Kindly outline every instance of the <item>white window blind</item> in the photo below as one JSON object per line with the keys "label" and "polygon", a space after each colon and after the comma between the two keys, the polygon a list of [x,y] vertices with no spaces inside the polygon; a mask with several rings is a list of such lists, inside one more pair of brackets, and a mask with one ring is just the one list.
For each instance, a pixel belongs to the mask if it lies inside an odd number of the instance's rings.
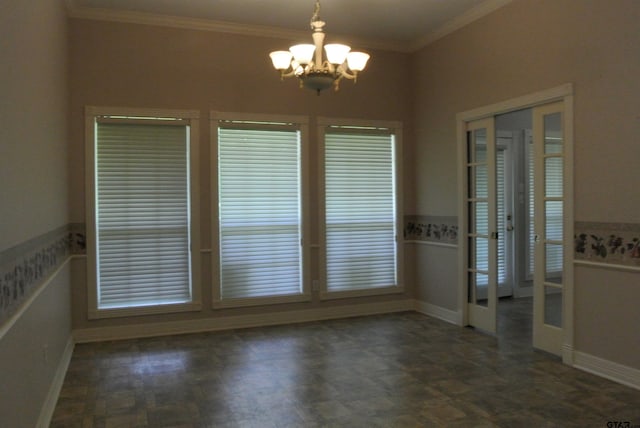
{"label": "white window blind", "polygon": [[103,309],[191,302],[190,235],[189,158],[188,125],[154,124],[153,119],[142,123],[110,121],[96,123],[95,165],[97,282],[98,286],[98,308]]}
{"label": "white window blind", "polygon": [[[507,210],[506,203],[507,200],[506,195],[506,154],[503,148],[498,147],[496,150],[496,177],[497,187],[496,192],[497,198],[496,202],[497,214],[496,213],[498,238],[497,243],[497,278],[498,284],[504,284],[506,281],[507,258],[506,249],[506,214]],[[488,270],[489,250],[488,245],[477,245],[475,249],[475,256],[478,264],[478,268],[482,270]],[[477,173],[475,182],[477,194],[488,195],[488,175],[485,173]],[[486,226],[489,222],[487,209],[477,207],[475,214],[477,224]],[[488,275],[480,275],[477,280],[477,285],[482,286],[487,286]]]}
{"label": "white window blind", "polygon": [[528,235],[527,249],[526,266],[526,279],[532,279],[534,274],[535,237],[535,223],[534,219],[535,214],[534,207],[534,156],[533,141],[529,140],[526,147],[527,183],[527,207],[528,219],[527,223]]}
{"label": "white window blind", "polygon": [[221,299],[294,295],[302,293],[301,256],[300,161],[300,132],[296,129],[270,129],[268,125],[252,124],[243,126],[223,123],[218,130],[218,169]]}
{"label": "white window blind", "polygon": [[[534,223],[534,156],[533,143],[529,142],[527,152],[527,177],[528,205],[527,209],[529,217],[528,226],[527,267],[527,277],[532,279],[534,272],[535,236]],[[544,157],[545,189],[545,197],[559,198],[563,197],[563,172],[562,157],[552,157]],[[559,200],[545,201],[545,238],[557,241],[562,241],[563,231],[563,202]],[[563,268],[562,249],[559,245],[547,247],[546,259],[545,264],[547,273],[561,273]]]}
{"label": "white window blind", "polygon": [[544,156],[545,192],[545,242],[551,241],[555,241],[554,244],[545,244],[545,264],[546,276],[556,276],[562,273],[563,267],[562,247],[563,233],[563,171],[562,144],[561,140],[557,140],[552,138],[551,141],[545,139],[545,152],[558,153]]}
{"label": "white window blind", "polygon": [[504,284],[506,281],[507,260],[506,245],[507,232],[506,227],[507,203],[506,188],[507,171],[506,166],[506,153],[504,148],[497,148],[496,155],[497,198],[497,230],[498,234],[497,251],[497,258],[498,266],[497,268],[498,284]]}
{"label": "white window blind", "polygon": [[329,128],[325,135],[325,217],[327,289],[331,292],[396,286],[396,228],[394,152],[394,136],[389,134],[383,135],[371,133],[342,132],[338,129]]}

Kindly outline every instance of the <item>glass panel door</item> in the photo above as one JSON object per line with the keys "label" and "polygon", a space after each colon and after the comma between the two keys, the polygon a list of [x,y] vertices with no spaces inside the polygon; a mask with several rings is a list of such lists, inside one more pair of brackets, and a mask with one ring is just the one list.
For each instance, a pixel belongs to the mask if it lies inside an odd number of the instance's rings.
{"label": "glass panel door", "polygon": [[556,103],[533,108],[534,160],[535,261],[534,266],[534,325],[533,338],[534,346],[561,356],[563,317],[563,303],[564,291],[563,282],[564,260],[564,190],[563,186],[564,164],[563,103]]}
{"label": "glass panel door", "polygon": [[497,259],[496,202],[496,150],[494,124],[494,118],[485,119],[467,123],[466,172],[467,191],[466,189],[467,219],[466,237],[467,241],[467,266],[466,281],[469,324],[490,332],[496,332]]}

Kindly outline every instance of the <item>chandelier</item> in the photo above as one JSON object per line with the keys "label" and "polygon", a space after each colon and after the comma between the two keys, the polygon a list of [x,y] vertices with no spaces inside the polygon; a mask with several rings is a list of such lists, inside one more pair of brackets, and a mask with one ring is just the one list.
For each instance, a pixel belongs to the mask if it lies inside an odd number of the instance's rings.
{"label": "chandelier", "polygon": [[364,69],[370,56],[363,52],[352,52],[349,46],[341,44],[330,44],[324,45],[327,60],[323,60],[323,44],[325,36],[323,29],[325,23],[320,18],[320,1],[316,0],[314,11],[310,22],[314,44],[300,44],[289,47],[289,51],[275,51],[270,53],[274,68],[280,71],[281,78],[296,76],[300,82],[300,86],[317,91],[317,94],[333,85],[335,90],[339,90],[339,83],[344,78],[356,81],[359,72]]}

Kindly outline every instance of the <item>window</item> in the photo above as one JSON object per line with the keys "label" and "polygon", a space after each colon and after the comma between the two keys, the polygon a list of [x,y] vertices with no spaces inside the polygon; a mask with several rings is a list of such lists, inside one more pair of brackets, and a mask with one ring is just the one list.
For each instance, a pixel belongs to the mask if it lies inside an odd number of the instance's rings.
{"label": "window", "polygon": [[323,220],[325,249],[323,262],[326,297],[339,297],[347,295],[376,294],[383,292],[396,292],[400,291],[399,264],[401,247],[398,243],[399,196],[397,174],[397,162],[400,151],[400,124],[347,123],[329,119],[319,119],[319,127],[323,142],[324,200]]}
{"label": "window", "polygon": [[213,264],[218,267],[219,286],[214,292],[214,304],[220,306],[234,306],[308,299],[303,282],[302,211],[302,142],[306,125],[302,119],[273,118],[267,121],[244,115],[228,115],[214,114],[215,130],[212,134],[217,136],[217,143],[212,152],[217,154],[217,175],[212,188],[217,190],[217,206],[211,210],[218,215],[213,242],[219,243],[214,254]]}
{"label": "window", "polygon": [[87,108],[88,174],[87,198],[90,317],[98,317],[199,309],[199,297],[196,286],[199,267],[198,252],[192,252],[193,238],[197,236],[194,226],[194,209],[191,196],[196,175],[190,157],[197,127],[197,112],[154,111]]}

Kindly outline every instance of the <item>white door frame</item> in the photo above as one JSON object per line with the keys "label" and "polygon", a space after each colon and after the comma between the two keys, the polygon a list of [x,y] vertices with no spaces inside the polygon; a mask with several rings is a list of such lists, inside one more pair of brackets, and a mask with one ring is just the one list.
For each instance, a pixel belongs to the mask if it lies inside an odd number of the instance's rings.
{"label": "white door frame", "polygon": [[468,252],[467,245],[467,236],[466,183],[466,126],[468,122],[562,100],[564,107],[563,129],[565,133],[564,174],[565,203],[563,224],[564,240],[563,268],[565,277],[565,294],[563,300],[563,337],[562,354],[563,362],[572,366],[573,361],[574,327],[574,283],[573,262],[574,254],[572,245],[574,232],[573,191],[574,187],[573,178],[573,86],[570,82],[556,87],[463,112],[456,114],[458,157],[457,161],[458,169],[458,294],[458,307],[462,314],[461,321],[461,326],[468,325],[469,319],[467,305],[466,269]]}

